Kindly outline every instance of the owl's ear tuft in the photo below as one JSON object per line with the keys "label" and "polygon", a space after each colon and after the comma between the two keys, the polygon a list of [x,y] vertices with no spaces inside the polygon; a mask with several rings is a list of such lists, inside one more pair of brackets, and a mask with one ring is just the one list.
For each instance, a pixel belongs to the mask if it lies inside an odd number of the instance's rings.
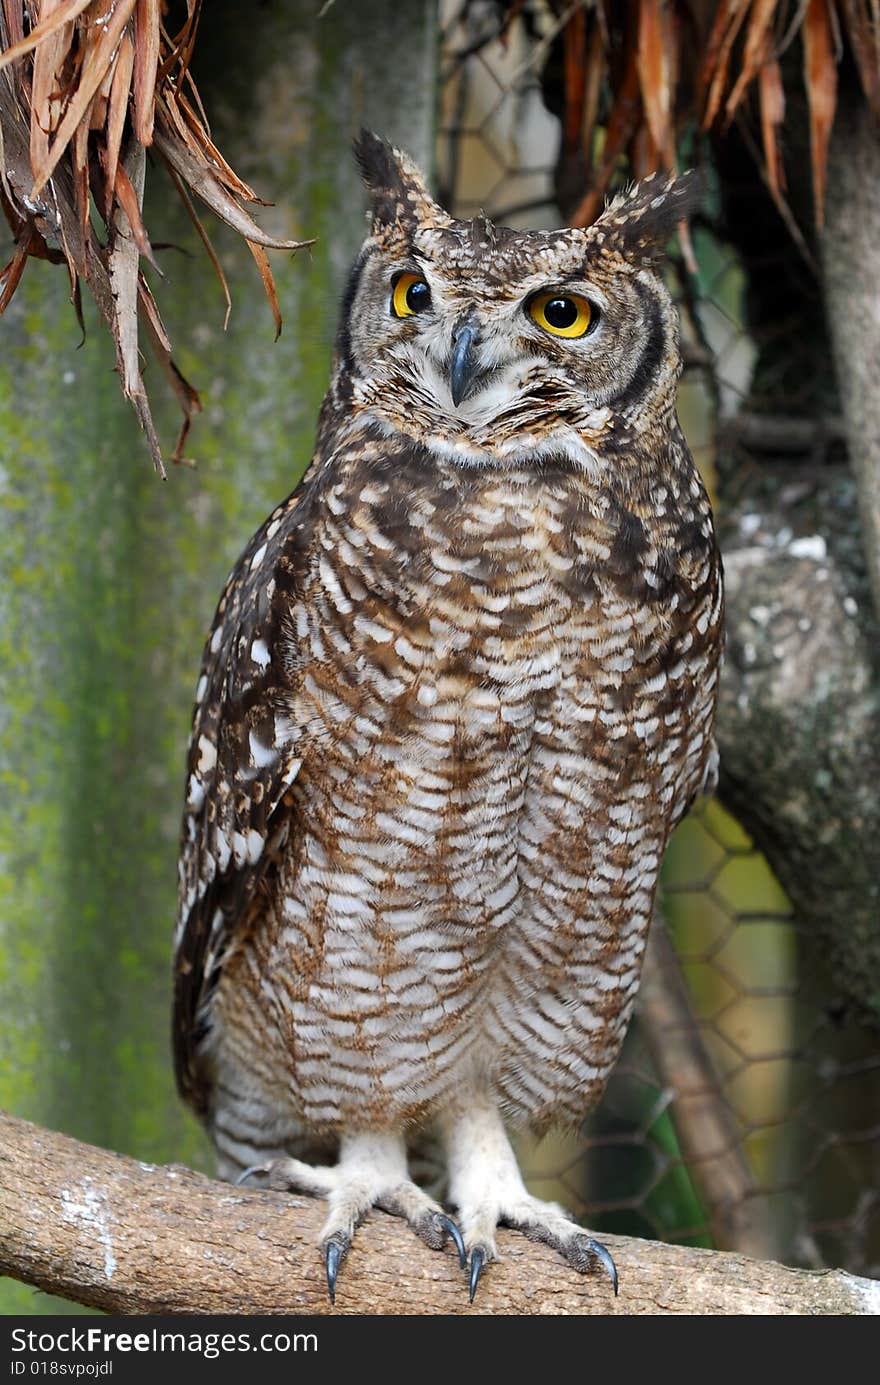
{"label": "owl's ear tuft", "polygon": [[614,197],[590,230],[598,234],[598,238],[628,259],[651,263],[662,260],[668,242],[681,222],[688,220],[699,207],[705,192],[704,178],[699,171],[691,170],[678,177],[656,173]]}
{"label": "owl's ear tuft", "polygon": [[448,224],[450,218],[431,197],[420,170],[408,155],[392,146],[370,130],[363,128],[354,143],[354,153],[371,200],[374,233],[396,228],[411,236],[419,226]]}

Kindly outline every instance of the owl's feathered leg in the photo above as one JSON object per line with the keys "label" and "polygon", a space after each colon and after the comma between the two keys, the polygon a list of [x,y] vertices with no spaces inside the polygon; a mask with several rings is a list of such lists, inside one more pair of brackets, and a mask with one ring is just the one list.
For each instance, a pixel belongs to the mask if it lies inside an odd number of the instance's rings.
{"label": "owl's feathered leg", "polygon": [[322,1229],[319,1244],[326,1267],[329,1295],[334,1303],[338,1271],[352,1243],[354,1232],[373,1206],[404,1219],[430,1248],[441,1250],[450,1236],[457,1247],[462,1268],[465,1263],[465,1249],[459,1229],[443,1209],[409,1178],[404,1137],[394,1133],[360,1133],[341,1137],[337,1164],[330,1166],[313,1166],[296,1159],[280,1158],[245,1173],[260,1172],[268,1175],[269,1187],[326,1197],[330,1211]]}
{"label": "owl's feathered leg", "polygon": [[472,1301],[484,1264],[496,1258],[495,1231],[498,1225],[510,1226],[534,1240],[541,1241],[555,1248],[579,1273],[586,1273],[600,1263],[609,1275],[616,1295],[618,1288],[617,1271],[610,1253],[557,1205],[536,1199],[527,1192],[497,1106],[486,1095],[474,1095],[470,1102],[461,1104],[443,1124],[448,1160],[450,1201],[457,1210],[468,1260],[470,1295]]}

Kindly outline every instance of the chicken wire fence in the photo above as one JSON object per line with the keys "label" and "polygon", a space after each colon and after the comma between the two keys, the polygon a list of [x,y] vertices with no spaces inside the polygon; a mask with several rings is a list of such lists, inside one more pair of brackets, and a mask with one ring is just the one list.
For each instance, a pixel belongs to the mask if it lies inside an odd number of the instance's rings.
{"label": "chicken wire fence", "polygon": [[[815,1268],[839,1266],[861,1274],[880,1275],[880,1061],[876,1039],[837,1006],[817,939],[796,917],[766,862],[738,823],[714,800],[697,807],[674,836],[663,868],[662,926],[655,929],[635,1019],[603,1100],[577,1135],[559,1134],[521,1143],[520,1153],[532,1192],[562,1202],[591,1229],[741,1251]],[[437,160],[441,197],[455,214],[483,212],[512,226],[547,228],[562,224],[555,183],[561,126],[542,78],[557,36],[576,6],[513,5],[502,27],[495,4],[457,1],[443,6]],[[700,274],[678,277],[686,365],[678,402],[684,431],[710,490],[714,488],[716,440],[745,395],[756,350],[743,325],[745,274],[732,249],[705,232],[693,235]]]}

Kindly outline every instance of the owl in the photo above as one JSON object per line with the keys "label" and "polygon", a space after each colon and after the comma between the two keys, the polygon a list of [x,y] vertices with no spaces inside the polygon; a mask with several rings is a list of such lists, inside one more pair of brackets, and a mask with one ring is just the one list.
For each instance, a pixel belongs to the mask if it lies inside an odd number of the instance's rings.
{"label": "owl", "polygon": [[[695,201],[693,179],[651,178],[615,199],[591,228],[526,233],[445,213],[408,156],[365,131],[355,147],[372,206],[370,231],[350,274],[313,458],[299,485],[257,532],[227,581],[204,653],[190,747],[182,843],[175,976],[174,1042],[179,1090],[209,1128],[225,1179],[262,1171],[273,1185],[327,1199],[320,1244],[331,1298],[357,1226],[374,1207],[401,1217],[435,1250],[453,1240],[472,1296],[503,1224],[551,1245],[580,1273],[602,1265],[618,1288],[610,1253],[560,1208],[528,1194],[509,1140],[509,1129],[579,1123],[601,1096],[632,1014],[661,862],[670,834],[714,772],[713,724],[722,636],[722,582],[710,506],[675,417],[680,360],[676,313],[660,273],[665,243]],[[413,1146],[424,1139],[441,1149],[447,1179],[444,1207],[409,1172]]]}

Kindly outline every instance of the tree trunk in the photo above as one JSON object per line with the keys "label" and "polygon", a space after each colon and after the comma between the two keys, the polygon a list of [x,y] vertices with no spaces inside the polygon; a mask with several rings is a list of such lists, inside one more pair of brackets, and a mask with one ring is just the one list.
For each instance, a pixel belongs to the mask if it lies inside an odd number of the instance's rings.
{"label": "tree trunk", "polygon": [[[799,256],[761,181],[753,159],[730,135],[718,148],[730,230],[749,278],[749,329],[760,347],[743,430],[734,418],[721,441],[720,463],[728,617],[728,646],[719,718],[723,799],[755,839],[791,899],[805,934],[819,939],[830,966],[827,1000],[880,1024],[880,627],[872,603],[866,555],[871,549],[872,485],[880,465],[880,422],[876,394],[880,355],[876,277],[880,239],[880,197],[868,183],[866,163],[878,162],[876,130],[861,127],[849,139],[845,104],[843,133],[832,152],[825,254],[827,315],[835,329],[829,341],[818,280]],[[793,160],[790,194],[798,208],[809,205],[809,159]],[[841,451],[835,378],[845,404],[844,429],[847,451],[860,481],[858,490]],[[799,126],[794,120],[789,137],[796,143]],[[841,205],[852,191],[852,211]]]}
{"label": "tree trunk", "polygon": [[826,286],[825,297],[849,445],[850,460],[856,478],[865,558],[871,580],[875,613],[880,620],[880,348],[880,128],[858,91],[846,86],[837,112],[829,160],[826,228],[822,240],[822,262]]}
{"label": "tree trunk", "polygon": [[[875,1267],[880,1253],[880,1225],[867,1211],[878,1177],[877,1033],[880,1015],[880,633],[867,560],[873,548],[871,509],[880,451],[876,391],[880,351],[876,310],[880,203],[866,167],[877,162],[877,131],[866,122],[852,125],[851,92],[841,89],[842,119],[831,153],[822,276],[798,255],[761,182],[756,165],[731,136],[718,147],[722,186],[728,190],[727,218],[749,282],[749,327],[759,353],[744,418],[732,418],[721,439],[720,465],[729,640],[720,702],[721,797],[761,849],[791,900],[797,926],[798,986],[793,1002],[789,1102],[792,1137],[776,1185],[798,1190],[785,1204],[792,1219],[790,1253],[808,1264],[841,1257]],[[803,227],[812,225],[805,111],[786,127],[789,144],[805,146],[789,158],[790,193]]]}
{"label": "tree trunk", "polygon": [[[432,142],[435,34],[434,1],[330,6],[322,19],[311,0],[243,7],[224,0],[205,8],[197,53],[197,76],[218,144],[238,171],[278,205],[256,211],[265,226],[319,240],[311,252],[272,258],[285,325],[279,343],[248,248],[215,224],[209,227],[228,274],[234,304],[226,336],[220,287],[157,162],[148,168],[147,221],[155,240],[177,243],[159,254],[168,281],[154,283],[184,372],[202,390],[205,408],[189,439],[199,469],[178,468],[160,485],[112,369],[113,352],[92,320],[81,352],[63,270],[32,262],[4,321],[0,381],[0,791],[0,1103],[79,1136],[154,1159],[206,1160],[205,1145],[174,1094],[169,1053],[170,947],[186,741],[201,647],[224,578],[255,526],[294,486],[310,455],[346,267],[364,233],[363,200],[349,142],[364,122],[429,160]],[[35,1311],[34,1295],[0,1289],[0,1311]],[[172,403],[156,412],[169,446],[178,425]],[[157,401],[165,386],[152,368],[147,382]]]}

